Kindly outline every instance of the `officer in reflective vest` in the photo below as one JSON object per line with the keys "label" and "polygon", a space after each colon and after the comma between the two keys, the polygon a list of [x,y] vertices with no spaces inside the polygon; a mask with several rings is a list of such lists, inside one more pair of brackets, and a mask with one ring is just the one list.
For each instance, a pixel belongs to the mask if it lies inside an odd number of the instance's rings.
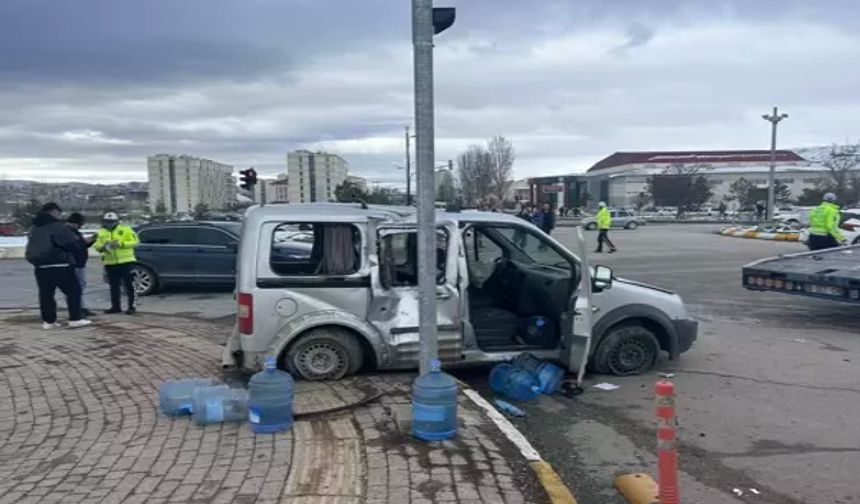
{"label": "officer in reflective vest", "polygon": [[134,293],[132,270],[136,261],[134,249],[139,243],[138,236],[131,227],[120,224],[118,215],[113,212],[107,212],[103,218],[103,227],[98,230],[94,247],[101,255],[102,262],[105,266],[110,286],[111,307],[105,313],[118,313],[122,312],[120,287],[124,285],[128,300],[126,313],[130,315],[136,313]]}
{"label": "officer in reflective vest", "polygon": [[823,197],[823,202],[809,212],[809,238],[807,244],[810,250],[818,250],[836,247],[847,244],[846,239],[839,226],[841,217],[839,206],[835,203],[837,198],[834,193],[826,193]]}

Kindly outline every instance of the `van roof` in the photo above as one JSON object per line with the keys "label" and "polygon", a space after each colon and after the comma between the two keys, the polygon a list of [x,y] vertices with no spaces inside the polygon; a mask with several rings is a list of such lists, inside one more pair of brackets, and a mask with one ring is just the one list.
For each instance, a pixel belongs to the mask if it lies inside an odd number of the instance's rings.
{"label": "van roof", "polygon": [[[412,207],[396,206],[368,205],[365,209],[360,203],[297,203],[295,204],[274,204],[262,206],[252,206],[246,212],[244,221],[248,223],[254,221],[263,222],[275,219],[286,219],[294,221],[323,222],[348,222],[359,223],[374,219],[392,223],[414,223],[416,219],[416,209]],[[437,209],[437,222],[456,222],[462,221],[477,222],[522,222],[521,218],[502,212],[490,212],[474,210],[466,210],[459,212],[449,212]]]}

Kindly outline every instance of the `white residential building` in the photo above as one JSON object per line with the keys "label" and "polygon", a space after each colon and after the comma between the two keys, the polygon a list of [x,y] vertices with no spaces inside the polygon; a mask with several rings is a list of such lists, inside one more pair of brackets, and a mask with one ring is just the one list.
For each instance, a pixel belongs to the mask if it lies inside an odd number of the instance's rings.
{"label": "white residential building", "polygon": [[288,154],[287,161],[289,203],[298,203],[336,201],[335,188],[347,179],[347,162],[338,155],[304,150],[299,150]]}
{"label": "white residential building", "polygon": [[235,199],[236,189],[232,166],[205,159],[182,155],[158,154],[147,158],[147,165],[149,189],[149,204],[152,212],[158,207],[159,203],[163,203],[168,213],[192,213],[198,204],[203,203],[213,210],[225,210],[230,208]]}

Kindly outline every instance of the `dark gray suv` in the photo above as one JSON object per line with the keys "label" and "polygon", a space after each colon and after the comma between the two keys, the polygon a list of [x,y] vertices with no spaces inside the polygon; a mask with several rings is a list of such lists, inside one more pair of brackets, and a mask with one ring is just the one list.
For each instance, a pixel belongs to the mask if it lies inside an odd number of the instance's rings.
{"label": "dark gray suv", "polygon": [[146,224],[135,229],[141,241],[135,251],[138,264],[133,269],[135,290],[140,295],[149,295],[168,285],[197,286],[201,285],[230,287],[235,284],[237,251],[242,224],[237,222],[189,221]]}

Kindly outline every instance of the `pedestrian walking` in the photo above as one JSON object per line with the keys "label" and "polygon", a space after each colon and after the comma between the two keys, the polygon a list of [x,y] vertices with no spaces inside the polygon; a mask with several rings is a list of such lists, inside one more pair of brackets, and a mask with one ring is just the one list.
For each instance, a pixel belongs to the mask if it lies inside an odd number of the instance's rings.
{"label": "pedestrian walking", "polygon": [[616,247],[609,238],[608,233],[612,223],[611,215],[605,202],[601,201],[599,204],[599,210],[596,216],[596,218],[598,229],[598,245],[595,251],[597,253],[602,253],[604,242],[609,248],[609,253],[613,253],[617,251]]}
{"label": "pedestrian walking", "polygon": [[80,230],[85,222],[84,216],[77,212],[73,212],[66,220],[66,224],[72,229],[79,243],[79,246],[75,258],[75,273],[81,289],[81,311],[83,317],[91,317],[96,315],[88,307],[88,303],[86,299],[87,281],[86,267],[88,259],[88,250],[94,243],[96,237],[84,237]]}
{"label": "pedestrian walking", "polygon": [[103,218],[103,227],[98,230],[94,247],[101,255],[102,261],[106,269],[110,288],[111,307],[105,313],[112,314],[121,312],[121,286],[125,289],[128,298],[126,314],[132,315],[136,312],[132,270],[136,261],[134,249],[139,243],[138,235],[128,226],[120,224],[118,215],[113,212],[107,212]]}
{"label": "pedestrian walking", "polygon": [[81,290],[75,274],[76,259],[81,245],[73,231],[60,220],[62,209],[55,203],[45,203],[34,218],[33,224],[29,231],[25,254],[26,259],[35,267],[35,275],[38,289],[40,310],[43,329],[48,330],[62,327],[57,321],[57,309],[55,293],[58,288],[65,295],[69,314],[69,327],[75,328],[90,325],[92,321],[82,318],[81,299]]}
{"label": "pedestrian walking", "polygon": [[810,250],[818,250],[836,247],[847,244],[847,240],[839,227],[841,217],[840,208],[836,203],[837,198],[834,193],[826,193],[821,204],[809,211],[809,236],[807,244]]}
{"label": "pedestrian walking", "polygon": [[718,207],[719,217],[720,220],[725,220],[727,208],[725,201],[721,201]]}
{"label": "pedestrian walking", "polygon": [[[533,208],[530,202],[526,202],[521,205],[517,217],[532,223],[533,215]],[[514,233],[514,243],[521,248],[525,248],[527,241],[527,234],[522,228],[516,227]]]}
{"label": "pedestrian walking", "polygon": [[555,213],[553,212],[549,203],[544,203],[538,211],[534,214],[533,221],[534,224],[547,234],[550,234],[554,228],[556,223]]}

